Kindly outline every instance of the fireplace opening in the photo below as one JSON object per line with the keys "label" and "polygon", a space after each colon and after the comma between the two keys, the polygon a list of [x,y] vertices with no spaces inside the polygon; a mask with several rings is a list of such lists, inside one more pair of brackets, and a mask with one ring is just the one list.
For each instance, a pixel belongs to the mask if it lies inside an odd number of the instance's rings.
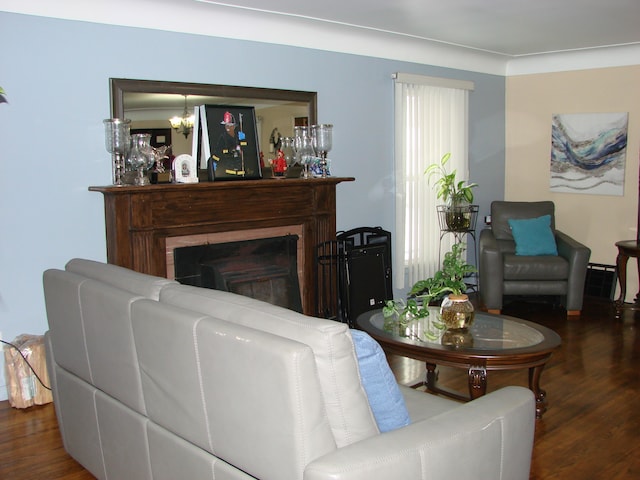
{"label": "fireplace opening", "polygon": [[286,235],[284,236],[218,243],[213,243],[175,248],[173,252],[174,256],[175,279],[181,283],[195,286],[227,291],[265,301],[269,303],[300,312],[302,308],[297,265],[298,235]]}

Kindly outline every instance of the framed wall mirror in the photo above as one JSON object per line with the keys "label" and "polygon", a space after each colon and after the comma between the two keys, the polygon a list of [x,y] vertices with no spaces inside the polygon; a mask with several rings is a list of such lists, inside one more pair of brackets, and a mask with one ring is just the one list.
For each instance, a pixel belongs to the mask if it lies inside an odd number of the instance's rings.
{"label": "framed wall mirror", "polygon": [[172,145],[171,153],[175,156],[185,153],[192,154],[192,132],[187,132],[171,127],[170,118],[183,116],[185,112],[192,114],[194,106],[203,104],[249,106],[255,107],[259,150],[263,152],[265,161],[273,157],[279,139],[293,135],[294,125],[315,124],[317,117],[317,92],[312,92],[222,85],[157,81],[110,78],[111,117],[131,119],[131,130],[152,132],[152,145]]}

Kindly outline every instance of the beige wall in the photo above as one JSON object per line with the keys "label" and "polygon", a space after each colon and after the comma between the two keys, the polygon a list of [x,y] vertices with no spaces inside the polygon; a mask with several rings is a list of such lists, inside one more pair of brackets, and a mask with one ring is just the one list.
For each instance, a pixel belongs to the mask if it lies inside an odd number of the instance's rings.
{"label": "beige wall", "polygon": [[[640,135],[640,65],[635,66],[507,77],[506,86],[506,142],[505,199],[529,201],[547,199],[555,202],[557,228],[575,237],[592,249],[591,262],[615,265],[616,254],[615,241],[636,238],[638,206],[638,190]],[[558,113],[597,113],[628,112],[629,116],[624,195],[616,196],[564,193],[551,193],[550,188],[551,115]],[[638,276],[634,260],[630,260],[628,272],[627,300],[631,301],[638,291]]]}

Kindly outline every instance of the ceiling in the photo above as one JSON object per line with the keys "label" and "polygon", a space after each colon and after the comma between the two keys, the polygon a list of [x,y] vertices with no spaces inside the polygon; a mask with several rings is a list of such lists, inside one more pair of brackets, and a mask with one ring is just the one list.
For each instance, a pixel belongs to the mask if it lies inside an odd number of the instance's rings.
{"label": "ceiling", "polygon": [[[288,17],[293,21],[311,21],[351,28],[356,33],[360,31],[377,32],[436,42],[513,57],[623,45],[640,44],[640,0],[374,0],[326,0],[318,1],[282,0],[229,0],[222,2],[211,0],[190,0],[205,3]],[[186,0],[171,0],[177,7]]]}
{"label": "ceiling", "polygon": [[262,42],[367,56],[502,75],[510,75],[607,67],[638,64],[640,56],[640,0],[284,0],[94,0],[82,2],[77,0],[0,0],[0,10],[24,14]]}

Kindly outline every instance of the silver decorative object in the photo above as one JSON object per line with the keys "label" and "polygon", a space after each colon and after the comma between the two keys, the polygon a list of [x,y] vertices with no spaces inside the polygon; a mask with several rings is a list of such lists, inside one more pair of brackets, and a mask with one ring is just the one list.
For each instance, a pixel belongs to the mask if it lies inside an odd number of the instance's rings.
{"label": "silver decorative object", "polygon": [[131,136],[131,148],[130,153],[127,159],[128,166],[133,170],[137,172],[137,174],[134,180],[134,184],[141,186],[150,184],[147,172],[155,164],[155,158],[150,144],[151,136],[150,134],[135,134]]}

